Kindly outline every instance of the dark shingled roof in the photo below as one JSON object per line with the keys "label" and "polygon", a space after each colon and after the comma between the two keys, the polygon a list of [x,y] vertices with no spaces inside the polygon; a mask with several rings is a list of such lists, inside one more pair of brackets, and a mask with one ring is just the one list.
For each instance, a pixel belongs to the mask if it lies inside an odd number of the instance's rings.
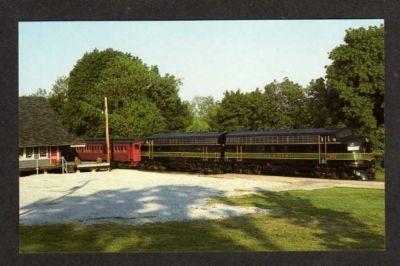
{"label": "dark shingled roof", "polygon": [[185,133],[168,133],[152,135],[153,136],[148,137],[148,139],[152,139],[171,138],[217,138],[226,132],[187,132]]}
{"label": "dark shingled roof", "polygon": [[86,142],[67,132],[59,121],[56,114],[44,97],[24,97],[19,97],[19,147],[51,146],[61,146],[83,144]]}
{"label": "dark shingled roof", "polygon": [[348,129],[294,129],[292,130],[288,130],[266,131],[239,131],[231,132],[226,135],[226,137],[235,137],[256,136],[276,136],[299,135],[335,135],[338,137],[346,136],[351,134],[351,131]]}

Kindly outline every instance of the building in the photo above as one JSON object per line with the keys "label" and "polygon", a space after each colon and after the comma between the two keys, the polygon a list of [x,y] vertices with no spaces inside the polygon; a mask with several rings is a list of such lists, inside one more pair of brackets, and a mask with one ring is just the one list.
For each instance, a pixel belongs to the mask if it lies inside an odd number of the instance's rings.
{"label": "building", "polygon": [[61,158],[63,157],[69,160],[74,159],[70,147],[84,145],[84,141],[69,133],[65,130],[58,119],[56,114],[44,97],[19,97],[19,167],[20,171],[41,170],[57,169],[61,168]]}

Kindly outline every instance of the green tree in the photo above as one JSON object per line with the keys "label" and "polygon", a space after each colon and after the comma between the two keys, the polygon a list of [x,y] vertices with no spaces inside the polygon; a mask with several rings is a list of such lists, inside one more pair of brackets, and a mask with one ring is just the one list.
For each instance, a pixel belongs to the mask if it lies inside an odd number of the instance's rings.
{"label": "green tree", "polygon": [[307,106],[305,90],[298,84],[291,81],[286,77],[282,82],[275,81],[265,86],[264,92],[257,88],[254,92],[243,93],[239,90],[225,92],[224,96],[210,124],[217,129],[222,131],[227,130],[261,130],[284,129],[302,128],[308,126],[308,115],[306,107]]}
{"label": "green tree", "polygon": [[44,89],[40,88],[38,88],[36,92],[29,95],[27,96],[39,97],[43,97],[47,98],[49,96],[48,92]]}
{"label": "green tree", "polygon": [[308,115],[306,109],[306,91],[298,84],[291,81],[287,78],[284,78],[282,82],[275,81],[265,86],[264,92],[265,98],[265,103],[261,105],[263,108],[263,112],[266,117],[263,128],[278,129],[290,129],[303,128],[308,126]]}
{"label": "green tree", "polygon": [[250,122],[251,107],[252,103],[249,101],[247,96],[239,90],[234,91],[225,91],[223,98],[217,109],[210,126],[215,129],[219,131],[227,131],[244,130],[248,130]]}
{"label": "green tree", "polygon": [[190,131],[197,132],[214,130],[210,125],[212,122],[213,116],[215,115],[218,104],[212,96],[202,97],[204,96],[197,96],[192,99],[189,105],[190,111],[193,118],[191,123],[186,129],[186,131]]}
{"label": "green tree", "polygon": [[205,96],[207,97],[201,96],[197,96],[192,99],[192,100],[190,104],[191,105],[191,109],[196,116],[202,117],[206,117],[209,113],[214,111],[217,105],[217,103],[213,97],[211,96]]}
{"label": "green tree", "polygon": [[189,106],[181,100],[178,94],[178,89],[181,84],[180,80],[169,74],[162,77],[159,73],[157,66],[150,68],[137,58],[133,60],[129,57],[123,56],[116,56],[100,76],[96,87],[97,97],[94,104],[97,104],[105,95],[113,95],[110,98],[110,112],[115,108],[120,108],[127,102],[143,97],[147,98],[157,106],[166,122],[166,126],[165,130],[170,131],[175,131],[184,130],[190,122],[190,117]]}
{"label": "green tree", "polygon": [[[138,113],[132,106],[138,107],[140,103],[144,104],[143,109],[154,113],[156,121],[161,122],[154,124],[150,123],[150,117],[146,116],[145,121],[154,126],[151,132],[146,129],[140,129],[131,131],[140,134],[142,132],[157,133],[163,131],[171,131],[184,130],[191,121],[188,105],[180,100],[178,93],[180,81],[172,75],[167,74],[163,76],[160,75],[156,66],[149,67],[138,58],[131,55],[110,49],[102,51],[95,50],[90,53],[86,53],[77,63],[70,73],[66,90],[58,90],[59,85],[53,88],[54,101],[58,98],[66,100],[58,111],[62,122],[70,131],[80,136],[89,137],[96,137],[103,136],[104,120],[101,113],[104,107],[104,97],[108,97],[109,112],[117,125],[123,128],[123,121],[132,126],[133,121],[139,122],[136,118]],[[124,132],[132,132],[125,129],[118,130],[115,126],[110,134],[120,135]],[[163,119],[159,119],[159,114]]]}
{"label": "green tree", "polygon": [[161,113],[154,103],[145,98],[130,102],[121,109],[119,109],[115,112],[110,115],[110,134],[116,137],[143,136],[147,136],[152,134],[159,133],[165,131],[166,125],[164,117],[162,117]]}
{"label": "green tree", "polygon": [[194,116],[190,125],[186,128],[186,132],[205,132],[210,131],[210,127],[208,123],[202,118],[197,116]]}
{"label": "green tree", "polygon": [[332,50],[329,57],[333,62],[327,68],[327,87],[331,92],[331,102],[338,103],[331,106],[331,113],[334,123],[342,123],[348,127],[353,128],[359,134],[365,135],[369,137],[376,148],[380,149],[384,149],[384,30],[383,26],[377,27],[351,29],[347,30],[344,40],[345,43]]}
{"label": "green tree", "polygon": [[68,90],[68,81],[69,81],[68,77],[62,76],[57,78],[57,79],[53,85],[48,97],[49,102],[52,107],[56,112],[59,116],[62,112],[63,106],[68,100],[67,94]]}
{"label": "green tree", "polygon": [[315,128],[324,128],[337,127],[335,128],[345,127],[345,125],[341,123],[337,124],[334,123],[334,114],[332,114],[332,110],[336,110],[340,107],[338,101],[333,101],[336,97],[336,93],[332,90],[327,87],[324,78],[319,78],[310,82],[306,89],[306,113],[308,117],[305,117],[306,122],[310,127]]}

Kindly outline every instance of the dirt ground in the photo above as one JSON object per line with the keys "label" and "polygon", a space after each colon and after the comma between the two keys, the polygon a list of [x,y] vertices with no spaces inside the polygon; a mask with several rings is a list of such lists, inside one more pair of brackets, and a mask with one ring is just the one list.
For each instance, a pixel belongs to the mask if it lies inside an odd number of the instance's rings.
{"label": "dirt ground", "polygon": [[93,223],[115,221],[136,224],[170,221],[181,221],[197,219],[216,219],[266,211],[253,207],[233,206],[222,204],[210,204],[209,199],[220,196],[234,196],[255,193],[262,190],[274,191],[293,190],[309,190],[321,188],[346,187],[384,189],[384,182],[318,179],[291,177],[246,175],[239,174],[205,175],[182,173],[161,173],[122,169],[116,169],[111,171],[93,172],[85,172],[69,174],[47,174],[33,175],[20,178],[20,224],[39,224],[63,222]]}

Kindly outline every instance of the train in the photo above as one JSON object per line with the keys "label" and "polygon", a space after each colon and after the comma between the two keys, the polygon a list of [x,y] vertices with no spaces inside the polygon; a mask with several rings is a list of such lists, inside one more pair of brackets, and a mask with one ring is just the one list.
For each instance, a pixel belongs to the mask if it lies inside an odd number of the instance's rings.
{"label": "train", "polygon": [[[375,160],[369,139],[365,137],[354,135],[350,129],[298,129],[294,130],[256,131],[200,132],[172,133],[158,134],[142,138],[114,139],[110,141],[112,164],[117,167],[133,168],[147,170],[160,170],[191,171],[207,173],[230,173],[265,174],[299,176],[311,176],[319,178],[333,178],[371,180],[375,179]],[[76,155],[81,161],[106,160],[107,154],[106,143],[104,139],[92,139],[86,141],[86,147],[76,147]]]}

